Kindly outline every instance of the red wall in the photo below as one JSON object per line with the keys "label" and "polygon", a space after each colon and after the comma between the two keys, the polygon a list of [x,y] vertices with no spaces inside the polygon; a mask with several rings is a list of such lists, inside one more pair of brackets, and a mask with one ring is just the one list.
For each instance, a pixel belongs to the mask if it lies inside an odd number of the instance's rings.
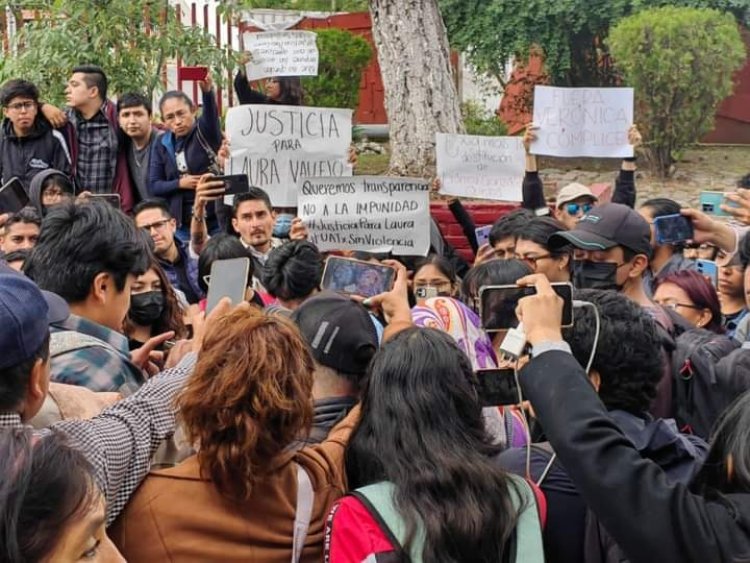
{"label": "red wall", "polygon": [[[464,235],[462,228],[456,221],[453,215],[444,202],[432,202],[431,207],[431,215],[439,225],[440,229],[448,243],[452,245],[459,253],[465,259],[471,264],[475,259],[469,242]],[[477,227],[493,224],[497,219],[518,207],[518,204],[504,203],[464,203],[464,207],[472,217]]]}

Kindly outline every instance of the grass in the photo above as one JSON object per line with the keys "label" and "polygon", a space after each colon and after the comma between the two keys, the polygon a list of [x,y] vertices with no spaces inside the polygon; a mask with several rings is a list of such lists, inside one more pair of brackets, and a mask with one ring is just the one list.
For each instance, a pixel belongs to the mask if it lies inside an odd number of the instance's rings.
{"label": "grass", "polygon": [[387,171],[389,164],[389,154],[363,154],[358,156],[358,162],[355,168],[355,175],[383,175]]}

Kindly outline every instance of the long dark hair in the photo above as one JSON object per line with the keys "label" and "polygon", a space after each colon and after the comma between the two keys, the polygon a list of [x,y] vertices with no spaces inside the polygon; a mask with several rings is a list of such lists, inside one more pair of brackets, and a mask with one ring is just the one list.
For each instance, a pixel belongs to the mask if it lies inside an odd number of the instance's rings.
{"label": "long dark hair", "polygon": [[[750,392],[745,392],[724,411],[715,424],[711,435],[709,452],[707,458],[693,483],[693,489],[700,494],[710,497],[730,493],[750,493]],[[729,455],[732,459],[732,477],[729,476],[728,465]]]}
{"label": "long dark hair", "polygon": [[42,561],[55,548],[70,521],[92,506],[98,496],[91,466],[80,451],[68,444],[63,434],[53,432],[38,438],[31,429],[5,429],[0,432],[0,535],[0,561]]}
{"label": "long dark hair", "polygon": [[[156,274],[160,281],[161,287],[161,291],[164,297],[164,308],[160,318],[151,326],[151,335],[154,336],[170,331],[174,331],[176,340],[186,336],[187,330],[183,318],[183,314],[174,288],[168,279],[163,269],[156,258],[152,255],[150,258],[150,262],[148,270],[153,270]],[[129,317],[126,317],[125,324],[125,333],[129,335],[133,332],[134,324]]]}
{"label": "long dark hair", "polygon": [[496,562],[500,560],[517,521],[509,490],[513,485],[503,470],[490,461],[500,450],[486,433],[476,390],[476,380],[469,359],[448,335],[437,330],[412,328],[402,332],[382,347],[373,359],[362,395],[362,410],[360,422],[351,437],[345,456],[349,485],[354,488],[385,480],[394,484],[396,505],[407,526],[406,551],[414,538],[418,524],[422,524],[425,532],[424,561],[459,562]]}
{"label": "long dark hair", "polygon": [[275,102],[285,105],[304,105],[304,93],[301,82],[300,77],[275,77],[274,79],[279,82],[280,90],[280,94],[279,99]]}

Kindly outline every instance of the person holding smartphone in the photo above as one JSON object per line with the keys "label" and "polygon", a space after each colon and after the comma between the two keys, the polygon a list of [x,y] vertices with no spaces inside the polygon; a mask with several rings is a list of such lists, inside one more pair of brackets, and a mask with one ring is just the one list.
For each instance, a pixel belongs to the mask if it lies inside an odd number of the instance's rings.
{"label": "person holding smartphone", "polygon": [[[161,117],[168,130],[156,141],[149,164],[148,190],[151,195],[167,199],[172,216],[177,222],[177,236],[186,243],[189,238],[197,187],[202,175],[208,173],[221,174],[217,154],[222,144],[222,134],[215,91],[210,73],[204,81],[199,82],[203,103],[201,117],[196,117],[198,109],[183,91],[170,91],[164,94],[159,103]],[[219,202],[207,205],[205,219],[209,233],[214,234],[220,230],[219,215],[223,213],[223,208]]]}
{"label": "person holding smartphone", "polygon": [[661,280],[673,273],[685,270],[696,271],[696,263],[684,257],[682,250],[684,245],[680,243],[676,244],[657,244],[653,222],[657,218],[672,215],[679,215],[682,207],[673,200],[665,198],[654,198],[643,203],[638,211],[651,226],[651,238],[652,252],[649,262],[649,268],[644,272],[643,281],[644,289],[648,297],[653,297],[655,291]]}
{"label": "person holding smartphone", "polygon": [[543,276],[538,275],[518,281],[537,288],[536,294],[520,300],[518,312],[528,342],[532,347],[532,359],[520,372],[519,381],[525,397],[530,400],[553,448],[580,493],[599,521],[617,543],[628,560],[679,563],[690,561],[730,562],[740,560],[750,552],[750,452],[747,447],[750,428],[750,392],[741,396],[724,412],[714,429],[706,462],[688,487],[684,482],[675,482],[657,462],[642,455],[608,412],[568,344],[563,339],[561,327],[562,303]]}

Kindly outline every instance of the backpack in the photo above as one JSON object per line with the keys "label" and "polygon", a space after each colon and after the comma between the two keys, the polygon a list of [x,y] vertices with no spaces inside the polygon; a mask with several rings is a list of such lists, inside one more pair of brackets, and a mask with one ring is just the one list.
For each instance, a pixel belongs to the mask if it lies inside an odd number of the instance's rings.
{"label": "backpack", "polygon": [[714,423],[720,414],[739,393],[750,386],[750,351],[739,349],[735,341],[723,335],[719,335],[703,329],[692,329],[679,336],[673,358],[674,391],[676,420],[682,430],[707,439]]}
{"label": "backpack", "polygon": [[[351,494],[360,500],[379,525],[381,529],[389,538],[391,543],[401,555],[401,561],[421,563],[425,540],[423,527],[419,526],[407,554],[402,547],[406,537],[406,523],[398,511],[393,500],[394,492],[394,484],[383,481],[356,489]],[[514,509],[520,511],[511,547],[511,559],[505,559],[512,562],[535,563],[544,563],[544,556],[542,537],[542,527],[540,513],[544,514],[545,508],[542,504],[537,511],[537,500],[534,490],[525,480],[509,473],[508,477],[513,480],[516,486],[509,489]]]}

